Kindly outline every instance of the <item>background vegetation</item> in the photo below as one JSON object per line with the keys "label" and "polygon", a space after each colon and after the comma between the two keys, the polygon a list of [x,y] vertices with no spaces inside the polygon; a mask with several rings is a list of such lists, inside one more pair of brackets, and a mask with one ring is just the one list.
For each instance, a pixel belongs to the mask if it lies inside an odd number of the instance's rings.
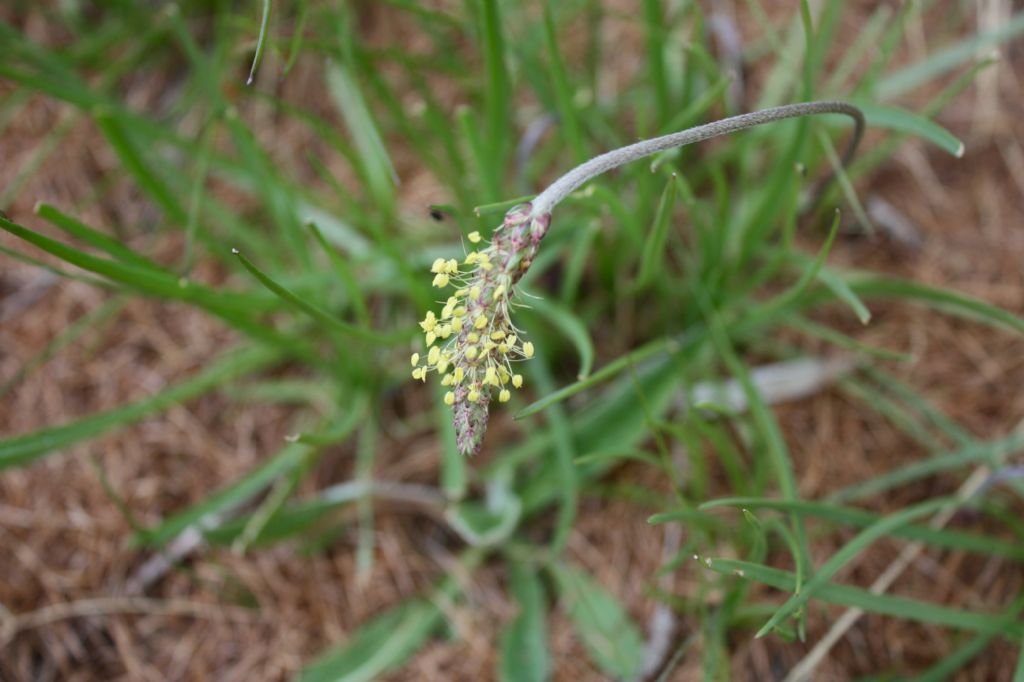
{"label": "background vegetation", "polygon": [[[0,11],[0,127],[6,152],[0,192],[4,340],[1,460],[0,676],[12,679],[326,679],[437,678],[799,679],[802,669],[833,677],[1023,679],[1022,483],[1010,458],[1021,449],[1021,245],[999,197],[1024,190],[1019,136],[998,136],[1003,97],[994,50],[1024,31],[1024,16],[1000,2],[816,3],[567,2],[156,3],[16,2]],[[523,365],[531,400],[497,408],[480,458],[459,457],[439,386],[410,381],[407,355],[417,348],[416,321],[433,305],[429,267],[434,258],[459,256],[463,234],[493,231],[505,209],[573,165],[605,150],[737,112],[823,97],[850,100],[866,109],[871,132],[856,161],[817,202],[816,183],[834,167],[850,126],[841,116],[783,122],[698,147],[669,152],[596,181],[562,205],[524,286],[535,296],[516,318],[535,343],[538,358]],[[978,230],[973,194],[946,196],[937,173],[982,162],[940,123],[949,118],[1005,160],[985,236],[956,241]],[[977,296],[943,286],[946,264],[977,285]],[[828,627],[852,607],[867,615],[832,633]],[[982,104],[965,120],[947,113],[966,100]]]}

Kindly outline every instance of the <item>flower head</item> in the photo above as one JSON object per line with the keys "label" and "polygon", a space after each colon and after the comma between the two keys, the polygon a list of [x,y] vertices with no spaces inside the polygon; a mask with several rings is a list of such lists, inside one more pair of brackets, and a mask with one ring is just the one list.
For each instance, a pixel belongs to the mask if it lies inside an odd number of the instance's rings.
{"label": "flower head", "polygon": [[458,260],[438,258],[431,266],[434,286],[443,289],[452,286],[456,289],[443,303],[439,315],[430,310],[419,324],[424,333],[427,348],[425,358],[418,353],[412,354],[413,378],[425,381],[427,372],[438,371],[442,384],[452,388],[445,395],[444,402],[453,408],[453,419],[460,451],[467,455],[478,451],[487,422],[490,401],[508,402],[511,398],[510,388],[522,388],[522,376],[513,371],[513,363],[533,357],[535,348],[511,322],[510,313],[516,286],[529,267],[550,223],[550,214],[533,215],[531,203],[515,206],[508,212],[488,245],[477,231],[467,237],[478,249],[467,254],[462,264],[469,268],[460,272]]}

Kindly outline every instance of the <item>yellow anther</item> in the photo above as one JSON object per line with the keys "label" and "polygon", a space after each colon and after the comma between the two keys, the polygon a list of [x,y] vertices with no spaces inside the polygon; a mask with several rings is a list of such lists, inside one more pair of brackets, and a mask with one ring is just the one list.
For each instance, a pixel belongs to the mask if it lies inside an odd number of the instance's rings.
{"label": "yellow anther", "polygon": [[444,394],[444,401],[446,405],[450,406],[454,404],[455,400],[455,396],[453,392],[449,391]]}
{"label": "yellow anther", "polygon": [[438,288],[442,288],[446,287],[449,283],[449,278],[447,274],[439,273],[435,275],[435,276],[432,282],[433,286]]}
{"label": "yellow anther", "polygon": [[511,392],[507,389],[502,389],[499,393],[499,402],[503,403],[509,401],[511,397]]}
{"label": "yellow anther", "polygon": [[523,384],[523,378],[521,374],[516,374],[512,376],[512,383],[515,388],[521,388]]}
{"label": "yellow anther", "polygon": [[437,258],[433,263],[431,267],[431,272],[436,273],[440,273],[444,272],[445,267],[446,263],[445,259],[441,258]]}
{"label": "yellow anther", "polygon": [[449,274],[456,274],[458,271],[458,261],[454,258],[448,260],[445,264],[445,272]]}
{"label": "yellow anther", "polygon": [[506,341],[509,346],[515,346],[515,345],[517,341],[517,336],[513,334],[507,337]]}
{"label": "yellow anther", "polygon": [[507,343],[502,343],[497,346],[497,347],[499,351],[503,354],[507,354],[509,350],[509,347]]}
{"label": "yellow anther", "polygon": [[480,396],[479,392],[474,389],[469,391],[467,398],[470,402],[477,402]]}
{"label": "yellow anther", "polygon": [[470,298],[475,299],[479,298],[481,290],[479,285],[475,285],[470,288],[469,294]]}
{"label": "yellow anther", "polygon": [[525,342],[522,347],[522,352],[526,358],[533,358],[535,350],[532,342]]}
{"label": "yellow anther", "polygon": [[431,331],[426,333],[425,337],[425,341],[428,346],[432,345],[436,341],[437,336],[435,332]]}
{"label": "yellow anther", "polygon": [[468,240],[473,243],[478,243],[482,240],[480,233],[477,231],[473,231],[467,235]]}
{"label": "yellow anther", "polygon": [[470,332],[467,336],[467,341],[470,343],[477,343],[479,340],[479,334],[474,332]]}
{"label": "yellow anther", "polygon": [[486,316],[480,313],[474,321],[474,327],[477,329],[482,329],[487,326],[488,321]]}
{"label": "yellow anther", "polygon": [[437,334],[440,338],[445,339],[449,337],[452,332],[452,328],[450,324],[445,324],[438,328]]}
{"label": "yellow anther", "polygon": [[451,323],[451,327],[453,331],[459,331],[462,329],[464,321],[461,316],[453,316]]}
{"label": "yellow anther", "polygon": [[454,378],[452,374],[445,374],[441,382],[441,386],[451,386],[454,382]]}
{"label": "yellow anther", "polygon": [[499,384],[495,367],[491,366],[487,367],[483,381],[485,384],[489,384],[493,386],[498,386]]}
{"label": "yellow anther", "polygon": [[477,358],[478,350],[476,346],[471,346],[466,349],[465,354],[466,358],[471,361]]}
{"label": "yellow anther", "polygon": [[461,383],[464,378],[464,370],[462,366],[457,366],[454,371],[453,376],[453,380],[455,384]]}
{"label": "yellow anther", "polygon": [[464,297],[468,293],[468,289],[464,287],[459,289],[455,292],[455,296],[458,297]]}
{"label": "yellow anther", "polygon": [[440,349],[436,346],[431,346],[427,356],[427,360],[429,365],[436,365],[440,357]]}
{"label": "yellow anther", "polygon": [[479,260],[479,254],[476,252],[470,252],[466,257],[464,264],[471,265],[477,263]]}
{"label": "yellow anther", "polygon": [[425,381],[426,375],[426,368],[422,367],[417,367],[412,370],[412,377],[415,379],[420,379]]}
{"label": "yellow anther", "polygon": [[410,359],[412,367],[416,367],[419,363],[420,356],[419,353],[413,353]]}
{"label": "yellow anther", "polygon": [[500,330],[491,333],[490,336],[491,339],[497,341],[503,339],[505,336],[505,332]]}
{"label": "yellow anther", "polygon": [[438,372],[442,373],[446,372],[449,365],[450,361],[448,357],[443,354],[439,359],[436,366]]}
{"label": "yellow anther", "polygon": [[424,319],[419,324],[424,332],[430,331],[433,329],[437,322],[436,318],[433,311],[429,311],[426,315]]}
{"label": "yellow anther", "polygon": [[505,291],[505,285],[499,285],[495,290],[493,296],[493,300],[498,300],[504,295]]}

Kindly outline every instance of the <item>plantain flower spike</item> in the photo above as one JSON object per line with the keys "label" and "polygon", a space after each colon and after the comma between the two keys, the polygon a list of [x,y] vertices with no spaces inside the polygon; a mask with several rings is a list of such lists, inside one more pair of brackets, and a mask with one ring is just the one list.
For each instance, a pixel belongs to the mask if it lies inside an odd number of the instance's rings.
{"label": "plantain flower spike", "polygon": [[[447,390],[443,401],[452,408],[458,449],[467,456],[479,451],[487,425],[490,401],[509,402],[513,390],[523,387],[523,376],[514,370],[515,363],[534,357],[535,348],[513,324],[509,315],[518,282],[529,268],[550,225],[552,211],[557,204],[593,177],[625,164],[656,153],[778,120],[821,114],[842,114],[854,119],[855,130],[841,162],[847,165],[863,133],[864,119],[860,109],[843,102],[825,101],[791,104],[735,116],[633,144],[596,156],[564,174],[531,201],[510,209],[488,243],[478,231],[466,236],[472,247],[461,264],[455,259],[436,258],[431,267],[434,287],[449,293],[438,314],[431,310],[419,324],[424,334],[426,354],[411,354],[412,378],[425,382],[428,373],[436,370]],[[832,176],[818,187],[816,198]]]}
{"label": "plantain flower spike", "polygon": [[432,266],[434,287],[444,290],[453,289],[439,312],[430,311],[420,323],[427,346],[426,356],[412,354],[413,378],[423,380],[428,372],[436,371],[442,376],[441,384],[450,388],[443,401],[452,407],[458,447],[463,454],[470,455],[478,452],[487,424],[491,399],[507,402],[512,397],[509,388],[520,389],[523,384],[521,376],[514,371],[514,363],[534,356],[533,344],[523,340],[524,334],[511,322],[510,311],[518,283],[529,267],[550,224],[550,213],[535,215],[531,203],[514,206],[495,231],[489,244],[477,231],[467,237],[476,250],[469,251],[461,264],[454,260],[437,259]]}

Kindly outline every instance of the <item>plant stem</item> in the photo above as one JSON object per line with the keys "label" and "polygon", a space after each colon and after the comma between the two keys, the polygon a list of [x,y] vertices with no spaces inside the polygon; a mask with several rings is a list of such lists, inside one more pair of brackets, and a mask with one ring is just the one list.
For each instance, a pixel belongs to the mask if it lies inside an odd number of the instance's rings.
{"label": "plant stem", "polygon": [[586,161],[559,178],[532,201],[532,216],[539,216],[551,212],[557,204],[592,178],[633,161],[663,151],[780,120],[819,114],[834,113],[845,114],[854,120],[855,130],[841,161],[844,166],[850,160],[863,134],[865,123],[864,117],[860,109],[848,103],[836,101],[820,101],[785,105],[731,117],[678,132],[638,142],[603,154]]}

